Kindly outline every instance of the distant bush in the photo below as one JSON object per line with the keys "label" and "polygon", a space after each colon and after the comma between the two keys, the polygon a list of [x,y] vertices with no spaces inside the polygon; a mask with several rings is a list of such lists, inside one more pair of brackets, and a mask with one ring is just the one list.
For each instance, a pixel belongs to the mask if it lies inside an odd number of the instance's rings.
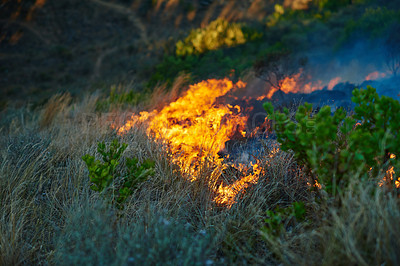
{"label": "distant bush", "polygon": [[271,103],[265,103],[264,107],[267,111],[271,119],[275,121],[275,132],[283,150],[287,151],[292,150],[297,160],[302,163],[310,170],[314,180],[322,184],[328,192],[334,195],[347,187],[351,178],[355,176],[367,177],[371,169],[375,177],[382,168],[388,169],[389,165],[395,166],[395,172],[400,173],[400,163],[393,158],[389,154],[400,155],[400,109],[400,103],[392,98],[383,96],[379,97],[375,90],[370,86],[365,90],[354,90],[352,100],[356,104],[354,116],[346,116],[344,109],[337,109],[332,116],[330,106],[325,106],[318,112],[314,114],[311,104],[304,104],[298,108],[294,122],[290,117],[289,111],[285,108],[283,113],[275,112]]}
{"label": "distant bush", "polygon": [[193,29],[184,41],[178,41],[176,44],[176,56],[185,56],[204,53],[211,50],[216,50],[225,47],[230,47],[246,43],[247,41],[256,39],[261,37],[261,33],[255,31],[245,27],[243,24],[235,23],[230,23],[222,19],[217,19],[209,24],[207,27],[198,29]]}
{"label": "distant bush", "polygon": [[101,192],[113,185],[111,189],[111,197],[112,203],[116,199],[117,207],[122,208],[122,205],[125,201],[133,192],[137,187],[137,185],[145,180],[150,176],[154,174],[154,161],[146,160],[140,165],[137,158],[127,158],[124,170],[117,167],[121,162],[121,157],[127,146],[126,144],[120,144],[116,138],[107,150],[104,142],[99,143],[97,151],[102,155],[103,162],[96,160],[94,156],[87,154],[82,157],[88,168],[89,172],[89,177],[92,184],[90,188],[95,191]]}
{"label": "distant bush", "polygon": [[312,3],[315,6],[321,10],[328,9],[326,10],[331,10],[335,11],[339,9],[347,6],[352,4],[356,2],[364,2],[364,1],[340,0],[313,0]]}
{"label": "distant bush", "polygon": [[257,29],[249,27],[242,23],[230,23],[222,19],[217,19],[204,28],[193,29],[185,39],[177,42],[174,55],[165,55],[162,62],[155,67],[155,72],[148,81],[147,86],[150,88],[156,86],[158,82],[167,83],[167,86],[171,86],[174,79],[182,73],[189,73],[195,78],[203,79],[213,77],[224,77],[235,72],[236,77],[240,75],[244,70],[251,67],[258,53],[265,49],[264,45],[268,45],[262,42],[263,33]]}
{"label": "distant bush", "polygon": [[353,38],[355,33],[365,36],[369,38],[377,38],[387,33],[387,29],[394,23],[400,23],[400,11],[396,10],[387,9],[386,7],[380,7],[376,8],[367,8],[361,17],[357,19],[352,19],[348,21],[344,29],[344,34],[340,40],[339,39],[340,43],[344,43],[350,39]]}
{"label": "distant bush", "polygon": [[151,87],[155,86],[158,82],[166,82],[168,86],[172,85],[175,78],[181,73],[190,73],[194,80],[200,80],[210,78],[219,78],[234,74],[234,77],[239,77],[244,73],[246,69],[250,69],[258,58],[262,57],[272,49],[275,49],[275,46],[271,46],[264,42],[260,41],[252,41],[237,47],[214,50],[201,55],[189,55],[184,57],[172,56],[165,56],[162,62],[156,66],[155,72],[150,79],[147,86]]}
{"label": "distant bush", "polygon": [[138,104],[146,102],[149,98],[151,92],[145,90],[140,92],[132,90],[128,90],[124,89],[120,86],[113,85],[110,89],[109,95],[105,98],[98,100],[96,104],[96,111],[107,111],[113,108],[113,107],[118,108],[124,108],[130,106],[130,107],[138,105]]}

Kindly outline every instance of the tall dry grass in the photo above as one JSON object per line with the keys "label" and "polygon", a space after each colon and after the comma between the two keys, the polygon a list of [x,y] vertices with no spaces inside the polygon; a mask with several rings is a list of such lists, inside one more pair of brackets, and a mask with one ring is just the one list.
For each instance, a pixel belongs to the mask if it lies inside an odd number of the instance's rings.
{"label": "tall dry grass", "polygon": [[[125,119],[119,114],[95,114],[96,96],[89,96],[81,101],[64,104],[50,103],[32,116],[21,110],[1,132],[0,147],[0,265],[43,264],[121,265],[166,264],[182,265],[245,264],[378,264],[399,265],[399,230],[400,211],[398,199],[368,184],[358,183],[343,195],[341,207],[322,200],[319,194],[309,190],[307,176],[296,163],[291,154],[280,151],[271,157],[267,144],[262,146],[257,159],[264,170],[259,182],[237,197],[237,202],[230,209],[216,205],[213,199],[213,190],[207,187],[215,166],[211,164],[203,165],[196,182],[190,182],[171,161],[163,144],[148,137],[143,128],[135,128],[125,136],[117,136],[109,126],[116,121]],[[85,153],[95,154],[98,141],[111,142],[116,136],[129,145],[123,156],[142,159],[150,158],[156,162],[154,176],[142,184],[128,200],[123,210],[118,210],[107,204],[99,194],[90,190],[87,168],[81,158]],[[264,224],[266,210],[273,210],[277,206],[285,207],[296,201],[306,202],[307,222],[293,227],[286,227],[283,235],[277,238],[263,238],[259,231]],[[237,174],[233,170],[224,172],[226,180],[235,180]],[[60,96],[55,102],[64,102]]]}

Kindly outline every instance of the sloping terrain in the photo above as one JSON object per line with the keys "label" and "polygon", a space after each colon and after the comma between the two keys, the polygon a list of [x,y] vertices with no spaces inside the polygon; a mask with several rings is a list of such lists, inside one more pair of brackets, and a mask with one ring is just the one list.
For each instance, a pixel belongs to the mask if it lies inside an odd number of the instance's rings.
{"label": "sloping terrain", "polygon": [[244,0],[0,0],[0,265],[400,265],[400,259],[400,102],[400,0]]}

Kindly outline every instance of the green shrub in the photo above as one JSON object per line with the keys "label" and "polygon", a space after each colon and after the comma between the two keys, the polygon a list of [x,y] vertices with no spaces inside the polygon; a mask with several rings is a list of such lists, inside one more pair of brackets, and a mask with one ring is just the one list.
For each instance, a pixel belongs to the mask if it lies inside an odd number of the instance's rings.
{"label": "green shrub", "polygon": [[306,212],[305,206],[303,202],[294,202],[291,206],[284,208],[280,208],[278,205],[273,211],[268,209],[267,214],[268,218],[264,219],[266,224],[261,230],[262,235],[267,235],[270,237],[278,237],[283,231],[286,225],[290,223],[295,223],[304,221]]}
{"label": "green shrub", "polygon": [[176,56],[185,56],[204,53],[211,50],[216,50],[225,47],[230,47],[245,43],[249,40],[253,40],[261,37],[261,34],[244,26],[244,25],[236,23],[230,23],[222,19],[217,19],[209,24],[208,26],[202,29],[193,29],[185,40],[177,42],[176,47]]}
{"label": "green shrub", "polygon": [[[379,97],[374,88],[369,86],[366,90],[354,90],[352,100],[356,105],[353,116],[347,116],[344,110],[340,108],[332,114],[329,106],[322,107],[320,111],[316,113],[312,111],[312,105],[307,103],[298,108],[294,121],[291,120],[289,111],[285,108],[283,113],[275,112],[271,103],[265,103],[264,107],[267,111],[271,119],[275,121],[275,132],[283,150],[287,151],[292,150],[297,160],[308,168],[314,180],[322,184],[328,192],[334,195],[347,187],[351,178],[357,175],[367,177],[372,167],[372,174],[376,176],[382,168],[386,168],[390,165],[395,166],[395,171],[399,173],[399,163],[394,158],[390,159],[390,154],[400,155],[400,144],[399,140],[400,124],[400,103],[392,98],[383,96]],[[357,121],[362,125],[357,125]]]}
{"label": "green shrub", "polygon": [[97,101],[96,106],[96,111],[107,111],[114,107],[121,107],[123,108],[129,106],[135,106],[148,100],[150,96],[150,92],[145,90],[140,92],[132,90],[126,90],[119,86],[117,87],[116,85],[111,86],[109,95],[105,99],[101,99]]}
{"label": "green shrub", "polygon": [[139,183],[145,181],[150,176],[154,174],[154,161],[146,160],[141,164],[139,166],[139,160],[136,158],[127,158],[126,160],[125,169],[118,168],[121,162],[121,157],[128,145],[124,143],[120,144],[117,139],[114,139],[107,150],[104,142],[99,142],[97,151],[102,155],[102,161],[96,160],[94,156],[87,154],[82,157],[88,168],[89,172],[89,177],[92,184],[90,188],[95,191],[102,192],[113,184],[111,192],[112,202],[116,199],[117,207],[121,208],[123,203],[134,191]]}

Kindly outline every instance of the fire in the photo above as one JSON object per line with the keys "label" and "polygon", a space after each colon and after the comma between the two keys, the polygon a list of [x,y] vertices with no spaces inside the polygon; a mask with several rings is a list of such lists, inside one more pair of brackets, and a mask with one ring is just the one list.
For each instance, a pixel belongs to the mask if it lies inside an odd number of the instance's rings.
{"label": "fire", "polygon": [[341,78],[339,77],[337,77],[333,79],[328,83],[328,90],[332,90],[341,80]]}
{"label": "fire", "polygon": [[215,198],[215,202],[222,205],[226,205],[229,209],[235,202],[235,199],[237,194],[241,191],[242,191],[252,184],[253,184],[257,183],[260,175],[262,171],[262,167],[261,167],[257,164],[252,165],[253,169],[253,173],[250,174],[244,177],[230,185],[226,186],[222,184],[218,187],[217,192],[218,196]]}
{"label": "fire", "polygon": [[[300,78],[302,74],[302,70],[301,69],[298,73],[293,75],[289,77],[284,78],[283,80],[279,82],[279,86],[277,87],[272,87],[266,96],[266,98],[271,99],[275,92],[276,92],[280,89],[281,90],[285,93],[296,93],[302,90],[302,88],[300,84]],[[264,99],[265,97],[263,98],[259,97],[259,99]]]}
{"label": "fire", "polygon": [[[225,104],[223,100],[228,98],[238,100],[237,96],[227,95],[238,89],[244,88],[246,84],[240,81],[236,83],[226,78],[221,80],[211,79],[191,85],[185,95],[161,109],[132,115],[124,125],[118,128],[118,134],[124,134],[137,125],[142,124],[146,126],[146,134],[163,142],[167,148],[172,162],[179,166],[181,170],[190,181],[198,180],[201,166],[205,163],[213,164],[209,187],[215,195],[214,201],[229,208],[234,204],[239,193],[245,190],[250,186],[257,183],[263,171],[260,161],[251,165],[236,163],[234,167],[244,174],[231,184],[220,183],[223,170],[228,167],[227,158],[223,159],[219,153],[225,149],[225,144],[235,136],[251,137],[253,133],[245,130],[248,118],[244,113],[252,108],[242,108],[236,105]],[[280,90],[284,93],[309,93],[323,88],[321,80],[316,83],[306,82],[301,70],[296,74],[285,78],[278,83],[278,88],[272,87],[268,93],[256,99],[261,100],[272,97],[274,93]],[[334,77],[328,84],[328,90],[332,88],[342,80]],[[387,177],[393,179],[394,172],[393,167],[387,171]],[[400,179],[396,181],[396,186],[400,188]],[[321,185],[317,183],[313,185],[320,189]],[[248,102],[245,97],[240,100]],[[309,82],[312,77],[307,77]],[[275,155],[274,151],[271,156]]]}
{"label": "fire", "polygon": [[[235,132],[241,132],[242,135],[247,118],[241,115],[239,106],[224,105],[215,103],[217,99],[233,89],[244,87],[246,84],[240,81],[234,85],[232,81],[227,79],[221,80],[212,80],[203,81],[190,87],[186,95],[171,103],[160,111],[142,112],[138,115],[134,114],[128,122],[117,131],[121,134],[127,131],[139,122],[148,121],[147,134],[153,136],[157,139],[163,139],[169,147],[171,154],[180,156],[174,156],[173,161],[179,165],[184,171],[193,174],[197,166],[207,159],[217,162],[221,160],[217,153],[225,148],[225,144]],[[195,180],[196,176],[192,174],[192,179]]]}
{"label": "fire", "polygon": [[[225,143],[236,133],[243,136],[247,133],[244,130],[248,118],[242,115],[240,107],[227,104],[217,104],[218,98],[233,90],[247,86],[241,80],[235,84],[227,78],[222,80],[211,79],[190,86],[186,94],[177,100],[164,107],[161,111],[143,112],[133,115],[123,126],[118,129],[118,134],[123,134],[139,123],[146,123],[148,135],[165,142],[169,150],[172,161],[180,167],[182,171],[188,174],[190,181],[194,181],[198,178],[197,171],[203,162],[212,162],[216,167],[212,175],[218,175],[218,171],[224,168],[223,158],[217,154],[225,148]],[[222,184],[215,190],[216,195],[215,202],[230,207],[235,201],[236,195],[248,186],[257,182],[261,169],[255,163],[252,173],[237,180],[234,184],[226,186]],[[245,168],[242,164],[237,167]]]}
{"label": "fire", "polygon": [[[317,82],[309,81],[312,79],[311,76],[305,76],[301,68],[300,71],[293,75],[286,77],[279,82],[278,86],[274,86],[270,88],[269,92],[265,95],[258,97],[257,100],[271,99],[276,92],[280,90],[286,94],[291,93],[310,93],[318,90],[322,90],[324,86],[321,80],[315,81]],[[340,82],[342,78],[338,77],[331,80],[328,84],[328,89],[330,90]]]}
{"label": "fire", "polygon": [[[392,166],[390,166],[388,170],[387,169],[386,174],[384,178],[380,183],[379,185],[382,186],[391,182],[395,178],[395,174],[394,167]],[[400,188],[400,175],[395,182],[395,186],[396,188]],[[390,158],[393,159],[397,157],[394,154],[390,154]]]}
{"label": "fire", "polygon": [[369,74],[365,77],[365,80],[369,81],[370,80],[375,80],[377,79],[386,77],[386,73],[378,72],[380,71],[376,71],[374,72],[373,72]]}

